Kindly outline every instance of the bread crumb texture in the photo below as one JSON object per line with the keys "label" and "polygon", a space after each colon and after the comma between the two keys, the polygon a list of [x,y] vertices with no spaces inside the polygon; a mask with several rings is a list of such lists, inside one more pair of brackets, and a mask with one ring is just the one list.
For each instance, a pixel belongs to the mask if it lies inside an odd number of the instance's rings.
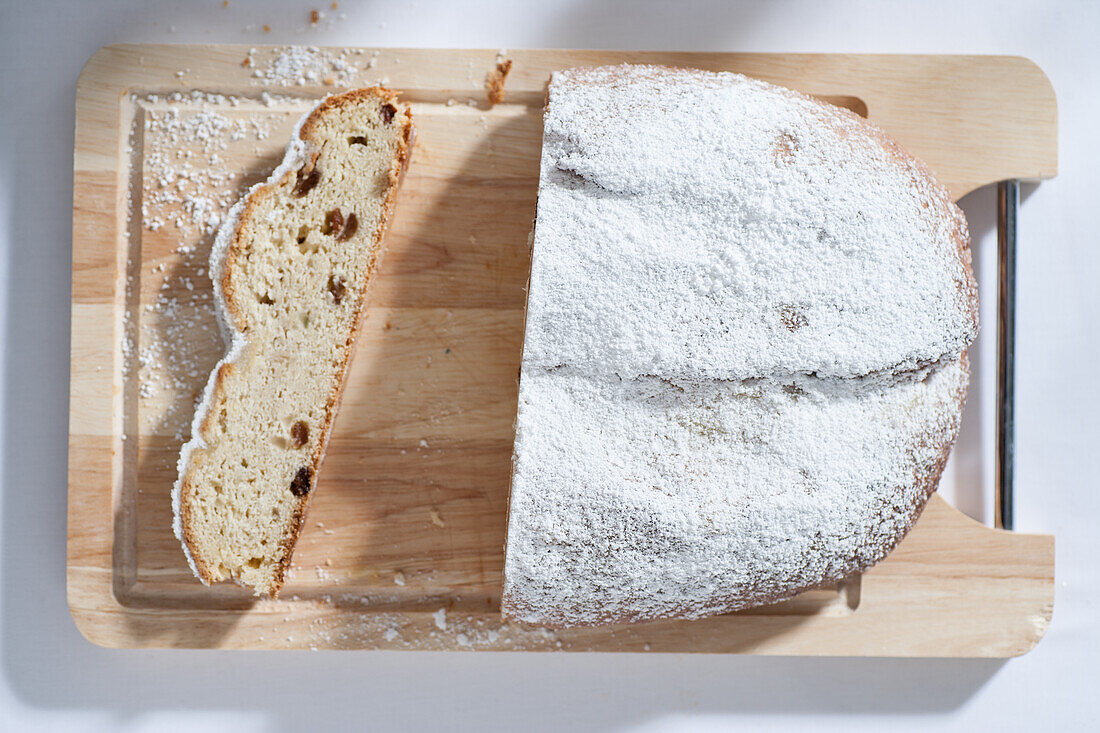
{"label": "bread crumb texture", "polygon": [[256,187],[229,213],[211,253],[211,272],[224,329],[231,343],[229,353],[214,371],[196,415],[192,441],[183,447],[175,496],[176,528],[197,574],[206,582],[233,579],[263,595],[273,595],[281,585],[326,445],[359,326],[365,295],[380,258],[382,239],[413,134],[411,115],[391,91],[376,87],[327,98],[303,119],[282,163],[266,184]]}
{"label": "bread crumb texture", "polygon": [[880,130],[850,113],[800,94],[735,74],[638,66],[559,71],[549,84],[517,423],[503,600],[505,618],[553,627],[698,617],[778,601],[869,567],[900,541],[933,491],[957,431],[968,377],[965,351],[977,332],[977,303],[965,220],[943,186]]}

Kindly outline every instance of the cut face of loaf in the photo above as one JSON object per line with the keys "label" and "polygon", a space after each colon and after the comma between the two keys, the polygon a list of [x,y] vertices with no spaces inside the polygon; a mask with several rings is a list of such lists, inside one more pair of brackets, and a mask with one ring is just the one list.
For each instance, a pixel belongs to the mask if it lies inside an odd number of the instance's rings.
{"label": "cut face of loaf", "polygon": [[174,494],[175,528],[195,572],[206,584],[231,578],[263,595],[274,595],[281,587],[321,463],[351,359],[367,292],[381,256],[382,242],[413,137],[412,115],[392,91],[375,87],[327,98],[301,121],[282,164],[265,184],[258,185],[233,209],[219,233],[210,262],[223,328],[231,339],[229,354],[215,369],[194,420],[192,440],[182,449]]}
{"label": "cut face of loaf", "polygon": [[516,432],[502,603],[505,619],[562,627],[706,616],[778,601],[866,568],[884,557],[906,534],[938,481],[959,426],[968,373],[965,351],[976,333],[977,302],[965,220],[944,187],[880,130],[848,112],[794,92],[735,74],[643,66],[620,66],[555,72],[548,89]]}

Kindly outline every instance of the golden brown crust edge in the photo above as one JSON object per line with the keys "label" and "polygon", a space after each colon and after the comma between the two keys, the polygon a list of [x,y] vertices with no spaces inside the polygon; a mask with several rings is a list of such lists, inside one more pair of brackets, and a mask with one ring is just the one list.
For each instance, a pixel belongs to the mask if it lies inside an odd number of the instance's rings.
{"label": "golden brown crust edge", "polygon": [[[383,87],[376,86],[329,97],[316,106],[299,128],[299,138],[307,143],[312,143],[310,136],[321,115],[335,107],[371,97],[381,98],[397,107],[406,122],[404,135],[400,142],[389,176],[389,184],[379,223],[373,235],[378,243],[377,255],[364,264],[363,280],[367,286],[356,301],[353,319],[354,326],[348,340],[349,345],[355,343],[361,331],[366,302],[373,285],[374,276],[385,252],[384,236],[395,209],[397,194],[410,160],[415,131],[411,109],[401,103],[397,93]],[[321,437],[309,463],[312,473],[309,490],[299,499],[293,513],[290,533],[282,543],[282,558],[276,567],[270,597],[276,596],[284,583],[309,503],[327,447],[335,416],[339,408],[354,352],[351,348],[340,369],[340,378],[328,397],[321,429]],[[241,329],[241,314],[235,303],[231,274],[233,261],[240,253],[240,234],[253,215],[258,200],[273,193],[277,185],[296,173],[289,170],[280,180],[262,184],[247,195],[227,252],[221,282],[226,315],[232,319],[236,328]],[[182,480],[180,509],[183,540],[187,545],[194,567],[203,583],[209,585],[217,581],[208,566],[194,550],[196,543],[191,529],[189,495],[192,490],[189,474]],[[218,369],[213,390],[215,398],[223,393],[224,379],[235,367],[231,361]],[[204,433],[214,413],[207,413],[201,428]]]}

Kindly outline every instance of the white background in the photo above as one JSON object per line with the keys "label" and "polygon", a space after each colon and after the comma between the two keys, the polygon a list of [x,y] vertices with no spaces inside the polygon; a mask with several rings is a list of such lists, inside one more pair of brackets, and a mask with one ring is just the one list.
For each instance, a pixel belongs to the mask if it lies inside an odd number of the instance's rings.
{"label": "white background", "polygon": [[[0,730],[315,730],[344,729],[706,731],[733,728],[819,730],[899,729],[1100,730],[1100,578],[1099,393],[1095,375],[1100,356],[1100,246],[1096,233],[1100,196],[1100,3],[889,2],[651,3],[557,1],[484,3],[340,1],[346,19],[334,28],[305,29],[308,11],[327,2],[167,2],[0,2],[0,325],[3,343],[0,447]],[[110,651],[90,645],[74,628],[65,601],[65,524],[73,118],[75,82],[83,62],[99,47],[113,42],[211,42],[510,48],[565,47],[747,51],[1004,53],[1030,56],[1049,74],[1059,98],[1060,170],[1059,178],[1027,189],[1020,226],[1018,360],[1018,529],[1057,535],[1057,594],[1053,625],[1035,651],[1009,662],[950,660],[779,659],[721,656],[470,653],[287,653]],[[944,492],[968,512],[988,521],[990,500],[994,280],[993,194],[985,189],[963,200],[975,235],[975,259],[981,277],[985,333],[979,345],[979,365],[960,448],[968,457],[963,490]]]}

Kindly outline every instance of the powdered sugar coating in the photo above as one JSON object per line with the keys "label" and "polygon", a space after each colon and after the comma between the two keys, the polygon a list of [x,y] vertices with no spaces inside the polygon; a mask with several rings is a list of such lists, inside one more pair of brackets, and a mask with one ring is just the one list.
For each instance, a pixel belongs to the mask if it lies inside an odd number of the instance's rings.
{"label": "powdered sugar coating", "polygon": [[511,617],[553,627],[673,617],[700,617],[780,599],[823,582],[838,580],[881,559],[903,536],[941,471],[944,452],[958,428],[958,404],[966,383],[966,366],[957,360],[931,374],[927,382],[907,380],[894,386],[867,385],[848,380],[793,379],[786,384],[714,382],[681,386],[651,377],[619,382],[570,371],[523,376],[506,573]]}
{"label": "powdered sugar coating", "polygon": [[546,116],[531,289],[554,288],[555,298],[538,299],[529,313],[524,358],[545,365],[564,363],[631,377],[660,371],[711,378],[738,379],[800,372],[840,377],[911,368],[961,354],[976,333],[973,276],[958,254],[966,225],[945,190],[928,177],[922,165],[868,132],[868,125],[851,113],[740,75],[642,67],[610,67],[562,72],[553,77]]}
{"label": "powdered sugar coating", "polygon": [[958,427],[967,378],[965,350],[975,333],[975,296],[965,223],[945,190],[880,132],[855,117],[813,100],[742,76],[646,67],[612,67],[555,73],[549,91],[517,423],[503,602],[506,618],[557,627],[709,615],[779,600],[867,567],[882,558],[905,534],[935,486]]}

